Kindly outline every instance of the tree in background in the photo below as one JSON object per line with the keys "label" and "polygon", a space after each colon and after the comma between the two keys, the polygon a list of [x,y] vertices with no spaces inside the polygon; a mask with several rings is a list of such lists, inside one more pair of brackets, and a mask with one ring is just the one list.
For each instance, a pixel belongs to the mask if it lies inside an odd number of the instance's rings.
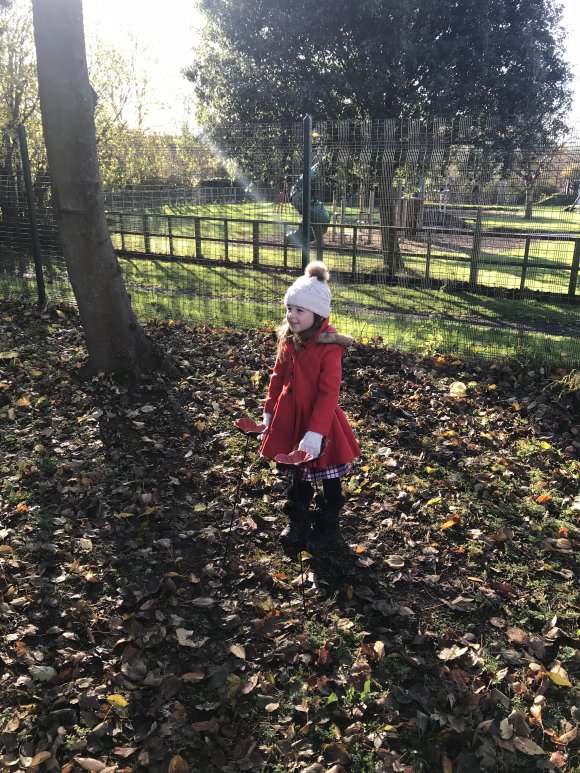
{"label": "tree in background", "polygon": [[22,228],[27,232],[28,224],[23,203],[22,179],[19,173],[19,151],[16,128],[21,123],[27,124],[29,148],[35,167],[42,166],[42,136],[38,106],[38,96],[36,80],[36,68],[32,30],[32,19],[29,7],[22,4],[17,4],[0,14],[0,154],[0,211],[3,222],[3,233],[7,238],[17,242]]}
{"label": "tree in background", "polygon": [[[562,51],[561,11],[555,0],[412,0],[320,0],[315,4],[291,0],[197,0],[206,21],[193,65],[186,72],[198,99],[198,120],[208,135],[225,143],[223,150],[243,160],[246,173],[254,174],[247,160],[259,155],[258,141],[248,137],[243,150],[235,141],[228,145],[228,134],[234,138],[236,124],[258,121],[277,122],[297,121],[306,111],[323,120],[448,117],[471,116],[474,125],[484,126],[488,116],[504,116],[490,135],[470,138],[481,145],[489,164],[504,169],[508,160],[522,158],[515,148],[541,146],[543,155],[549,139],[557,146],[570,100],[569,85],[571,76]],[[385,263],[395,271],[399,262],[391,187],[404,160],[404,153],[395,165],[390,160],[378,168],[374,182],[379,186],[381,222],[392,229],[384,249]]]}
{"label": "tree in background", "polygon": [[236,122],[298,120],[306,112],[323,119],[376,118],[471,115],[474,119],[490,115],[528,115],[537,119],[561,114],[568,107],[570,72],[563,56],[560,7],[554,0],[457,0],[359,0],[320,0],[315,4],[291,0],[197,0],[206,20],[194,63],[185,74],[193,83],[199,106],[199,120],[208,130]]}
{"label": "tree in background", "polygon": [[86,60],[81,0],[32,0],[40,102],[44,134],[53,190],[53,207],[69,276],[78,307],[89,356],[88,370],[132,374],[161,366],[163,358],[146,336],[134,315],[108,231],[99,169],[93,112],[95,103],[94,92],[89,82]]}

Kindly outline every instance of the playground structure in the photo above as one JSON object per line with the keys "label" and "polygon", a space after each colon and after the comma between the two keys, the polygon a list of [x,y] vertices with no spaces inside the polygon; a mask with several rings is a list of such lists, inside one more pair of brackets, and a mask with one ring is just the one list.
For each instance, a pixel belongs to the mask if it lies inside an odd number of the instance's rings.
{"label": "playground structure", "polygon": [[[310,232],[310,243],[315,242],[320,243],[329,226],[330,220],[330,215],[323,202],[317,199],[315,195],[311,195],[310,218],[311,225]],[[299,214],[303,215],[303,176],[302,174],[292,188],[290,194],[290,201]],[[298,229],[287,235],[287,242],[298,246],[302,244],[302,225]],[[314,184],[319,175],[317,163],[310,168],[310,179],[311,191],[314,187]]]}

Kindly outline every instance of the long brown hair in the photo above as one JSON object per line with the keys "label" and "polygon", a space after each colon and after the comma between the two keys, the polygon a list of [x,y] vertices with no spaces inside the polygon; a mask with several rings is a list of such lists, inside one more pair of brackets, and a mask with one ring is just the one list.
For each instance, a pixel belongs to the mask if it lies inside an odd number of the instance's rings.
{"label": "long brown hair", "polygon": [[294,337],[300,344],[304,343],[313,338],[316,333],[320,328],[325,320],[325,318],[315,313],[314,314],[314,320],[312,326],[306,330],[297,334],[293,334],[286,319],[276,330],[278,342],[277,349],[277,359],[282,363],[286,358],[286,346]]}

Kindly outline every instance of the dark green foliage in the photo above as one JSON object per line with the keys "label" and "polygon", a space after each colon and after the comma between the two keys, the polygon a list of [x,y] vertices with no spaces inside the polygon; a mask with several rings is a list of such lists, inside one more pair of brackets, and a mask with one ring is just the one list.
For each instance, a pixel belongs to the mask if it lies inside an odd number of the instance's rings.
{"label": "dark green foliage", "polygon": [[315,4],[285,0],[199,0],[207,21],[195,64],[187,72],[200,102],[200,121],[209,129],[244,121],[294,121],[306,112],[325,119],[469,114],[473,117],[510,114],[542,123],[546,117],[559,118],[569,104],[570,73],[562,52],[561,12],[553,0],[461,0],[455,4],[445,0],[321,0]]}

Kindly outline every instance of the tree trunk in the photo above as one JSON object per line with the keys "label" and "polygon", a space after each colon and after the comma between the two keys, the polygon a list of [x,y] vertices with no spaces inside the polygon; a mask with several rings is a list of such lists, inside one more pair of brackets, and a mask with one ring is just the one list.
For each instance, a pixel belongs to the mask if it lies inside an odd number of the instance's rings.
{"label": "tree trunk", "polygon": [[533,185],[526,185],[525,190],[525,205],[524,220],[533,220],[533,194],[534,190]]}
{"label": "tree trunk", "polygon": [[127,374],[153,370],[167,363],[158,350],[146,337],[133,312],[107,226],[98,161],[94,120],[94,93],[89,82],[86,58],[81,0],[32,0],[41,112],[53,192],[53,205],[68,273],[77,303],[89,356],[88,371]]}
{"label": "tree trunk", "polygon": [[379,206],[381,226],[381,238],[383,258],[386,273],[392,278],[403,266],[399,242],[398,233],[396,229],[396,217],[397,205],[396,190],[392,187],[394,169],[388,163],[382,163],[379,191]]}

